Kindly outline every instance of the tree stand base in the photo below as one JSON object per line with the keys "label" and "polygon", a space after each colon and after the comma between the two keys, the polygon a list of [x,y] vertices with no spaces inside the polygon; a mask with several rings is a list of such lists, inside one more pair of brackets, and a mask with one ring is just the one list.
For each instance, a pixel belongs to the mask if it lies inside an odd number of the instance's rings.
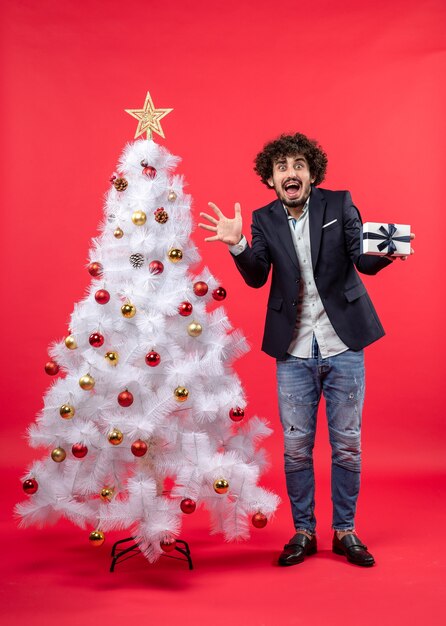
{"label": "tree stand base", "polygon": [[[131,537],[117,541],[113,545],[111,553],[112,560],[110,568],[110,572],[114,572],[115,566],[119,563],[133,557],[140,553],[139,545],[132,536]],[[189,570],[193,570],[193,565],[190,553],[189,545],[184,541],[180,539],[176,539],[176,544],[175,551],[183,555],[182,557],[175,556],[172,554],[163,553],[162,556],[188,562]],[[127,543],[131,543],[126,548],[122,545]]]}

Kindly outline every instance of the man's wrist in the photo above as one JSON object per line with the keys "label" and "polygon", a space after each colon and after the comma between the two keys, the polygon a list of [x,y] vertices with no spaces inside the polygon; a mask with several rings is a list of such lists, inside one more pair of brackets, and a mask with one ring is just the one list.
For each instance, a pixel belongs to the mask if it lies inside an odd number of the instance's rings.
{"label": "man's wrist", "polygon": [[240,254],[244,251],[247,246],[247,242],[246,238],[242,233],[240,241],[237,244],[233,245],[228,244],[228,248],[231,253],[235,256],[239,255]]}

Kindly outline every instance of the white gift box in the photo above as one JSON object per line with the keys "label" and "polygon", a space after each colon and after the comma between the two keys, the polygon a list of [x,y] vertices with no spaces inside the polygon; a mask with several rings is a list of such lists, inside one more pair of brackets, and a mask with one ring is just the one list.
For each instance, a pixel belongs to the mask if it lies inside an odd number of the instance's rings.
{"label": "white gift box", "polygon": [[361,240],[361,252],[365,254],[384,256],[390,254],[397,256],[403,256],[410,255],[411,246],[410,241],[410,225],[400,224],[367,222],[362,225]]}

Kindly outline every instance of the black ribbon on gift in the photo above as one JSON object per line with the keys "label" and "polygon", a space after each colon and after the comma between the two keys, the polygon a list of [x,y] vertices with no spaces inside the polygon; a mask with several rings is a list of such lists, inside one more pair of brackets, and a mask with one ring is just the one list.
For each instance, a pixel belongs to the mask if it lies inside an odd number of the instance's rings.
{"label": "black ribbon on gift", "polygon": [[379,231],[381,231],[382,235],[377,233],[371,233],[369,232],[363,233],[363,239],[381,240],[377,247],[380,252],[381,252],[387,248],[387,254],[393,254],[396,252],[397,248],[394,241],[406,243],[410,242],[410,235],[406,236],[395,236],[395,232],[397,231],[396,225],[392,223],[387,225],[387,229],[384,225],[379,226]]}

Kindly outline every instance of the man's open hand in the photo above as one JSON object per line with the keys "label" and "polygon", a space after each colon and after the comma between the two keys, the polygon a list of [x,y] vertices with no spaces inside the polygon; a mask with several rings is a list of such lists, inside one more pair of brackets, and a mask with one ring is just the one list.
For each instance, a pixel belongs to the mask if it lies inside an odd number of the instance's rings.
{"label": "man's open hand", "polygon": [[200,223],[197,225],[204,229],[215,233],[215,235],[204,239],[208,242],[217,241],[221,241],[229,245],[233,245],[238,244],[242,236],[242,225],[241,208],[239,203],[235,203],[235,215],[232,219],[225,217],[219,208],[213,203],[209,201],[208,205],[214,212],[217,217],[214,217],[205,213],[200,213],[200,216],[208,220],[212,225]]}

